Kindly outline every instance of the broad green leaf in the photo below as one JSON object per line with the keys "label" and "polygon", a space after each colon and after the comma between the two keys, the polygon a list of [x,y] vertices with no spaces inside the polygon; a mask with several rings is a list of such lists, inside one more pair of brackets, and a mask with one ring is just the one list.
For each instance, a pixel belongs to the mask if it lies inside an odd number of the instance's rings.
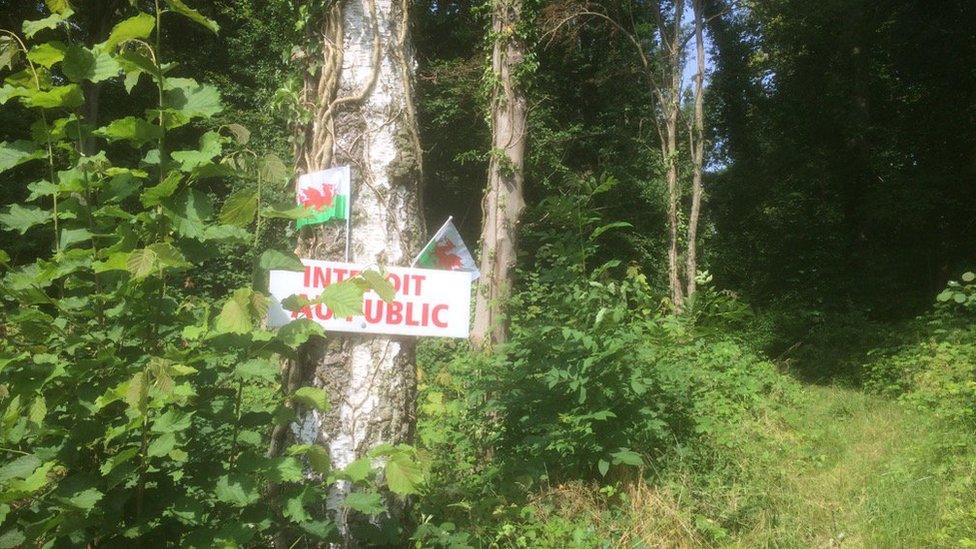
{"label": "broad green leaf", "polygon": [[598,470],[601,476],[606,476],[607,472],[609,471],[610,463],[605,460],[598,460]]}
{"label": "broad green leaf", "polygon": [[359,316],[363,314],[363,297],[364,293],[363,289],[352,280],[349,280],[327,286],[315,301],[325,304],[333,313],[337,317]]}
{"label": "broad green leaf", "polygon": [[347,494],[342,503],[342,506],[366,515],[376,515],[382,513],[385,509],[383,505],[382,498],[380,494],[376,492],[352,492]]}
{"label": "broad green leaf", "polygon": [[79,229],[62,229],[60,240],[60,248],[65,249],[80,242],[86,242],[90,241],[93,235],[88,229],[83,228]]}
{"label": "broad green leaf", "polygon": [[245,126],[235,123],[231,123],[225,127],[233,134],[236,141],[241,145],[247,145],[250,139],[251,133]]}
{"label": "broad green leaf", "polygon": [[24,533],[20,530],[16,528],[5,531],[0,537],[0,549],[15,549],[25,547],[25,543],[27,539]]}
{"label": "broad green leaf", "polygon": [[65,53],[68,48],[63,42],[56,41],[41,44],[32,48],[28,54],[28,58],[36,64],[48,68],[61,61],[65,58]]}
{"label": "broad green leaf", "polygon": [[641,456],[637,453],[630,450],[620,450],[620,451],[610,454],[614,464],[621,464],[639,467],[644,465],[644,462]]}
{"label": "broad green leaf", "polygon": [[262,217],[271,218],[296,220],[308,217],[311,215],[310,209],[300,206],[277,206],[263,209],[261,213]]}
{"label": "broad green leaf", "polygon": [[147,402],[149,388],[147,383],[146,374],[142,372],[138,372],[131,377],[125,386],[124,400],[130,409],[138,411],[141,414],[145,413]]}
{"label": "broad green leaf", "polygon": [[158,266],[156,253],[150,249],[145,248],[143,249],[135,250],[128,254],[126,262],[126,267],[135,279],[142,279],[154,273]]}
{"label": "broad green leaf", "polygon": [[72,45],[66,52],[62,66],[65,76],[74,82],[81,82],[87,80],[97,83],[115,77],[122,69],[118,62],[109,54],[99,49],[93,51],[78,45]]}
{"label": "broad green leaf", "polygon": [[175,151],[170,156],[181,165],[180,169],[185,172],[191,172],[195,169],[209,163],[211,160],[222,152],[222,148],[219,134],[209,130],[200,137],[200,150]]}
{"label": "broad green leaf", "polygon": [[24,140],[19,140],[12,142],[0,141],[0,172],[6,171],[26,162],[39,158],[43,158],[44,152],[41,150],[32,142]]}
{"label": "broad green leaf", "polygon": [[257,483],[252,479],[243,475],[235,475],[231,476],[225,475],[219,478],[214,489],[214,494],[219,501],[240,507],[243,507],[257,502],[261,496]]}
{"label": "broad green leaf", "polygon": [[176,437],[175,433],[169,432],[161,435],[150,443],[147,449],[148,456],[153,457],[162,457],[168,454],[174,449],[176,442]]}
{"label": "broad green leaf", "polygon": [[219,218],[222,223],[241,227],[245,227],[254,221],[258,205],[258,195],[255,191],[245,190],[240,190],[233,193],[227,198],[222,206]]}
{"label": "broad green leaf", "polygon": [[295,349],[306,342],[312,337],[317,336],[321,337],[325,335],[323,328],[312,320],[303,318],[294,320],[283,326],[277,332],[276,338],[290,348]]}
{"label": "broad green leaf", "polygon": [[24,96],[24,104],[29,107],[43,108],[47,109],[54,108],[64,108],[73,109],[81,106],[84,102],[84,96],[80,87],[76,84],[61,86],[57,86],[47,91],[31,91],[30,95]]}
{"label": "broad green leaf", "polygon": [[12,204],[6,213],[0,214],[0,224],[2,224],[9,230],[15,230],[22,235],[26,233],[28,229],[37,225],[45,223],[52,219],[52,215],[47,211],[32,207],[25,208],[17,204]]}
{"label": "broad green leaf", "polygon": [[401,453],[393,456],[387,461],[384,471],[384,476],[388,487],[393,493],[403,496],[419,493],[418,486],[423,482],[423,473],[419,465],[415,462],[406,453]]}
{"label": "broad green leaf", "polygon": [[162,204],[163,200],[173,195],[179,185],[181,177],[180,173],[172,170],[162,182],[154,186],[145,189],[140,196],[140,200],[145,207],[150,207]]}
{"label": "broad green leaf", "polygon": [[271,154],[265,154],[259,161],[258,172],[259,170],[259,177],[263,180],[271,182],[280,182],[289,180],[289,172],[283,161],[277,155]]}
{"label": "broad green leaf", "polygon": [[93,268],[94,272],[98,273],[116,270],[128,270],[128,260],[130,253],[128,252],[115,252],[110,254],[106,260],[102,262],[97,262],[93,264]]}
{"label": "broad green leaf", "polygon": [[104,138],[112,142],[124,140],[129,142],[133,146],[138,148],[149,142],[157,141],[163,134],[163,130],[158,126],[152,124],[141,118],[131,116],[115,120],[107,126],[98,129],[93,132],[93,135]]}
{"label": "broad green leaf", "polygon": [[323,474],[327,474],[331,468],[331,461],[329,453],[327,449],[318,445],[311,445],[306,455],[309,461],[311,468],[318,473]]}
{"label": "broad green leaf", "polygon": [[265,271],[276,270],[281,270],[301,272],[305,271],[305,266],[299,258],[293,253],[271,249],[264,252],[261,256],[258,263],[258,268]]}
{"label": "broad green leaf", "polygon": [[353,482],[361,482],[367,479],[372,472],[372,464],[369,458],[364,457],[356,460],[347,465],[343,470],[344,476]]}
{"label": "broad green leaf", "polygon": [[273,381],[277,379],[279,372],[278,366],[267,359],[252,359],[236,365],[234,371],[234,376],[245,381],[256,380]]}
{"label": "broad green leaf", "polygon": [[222,106],[219,93],[216,87],[197,83],[194,79],[178,78],[171,78],[166,80],[166,90],[164,94],[164,100],[167,107],[174,109],[191,118],[208,118],[222,111]]}
{"label": "broad green leaf", "polygon": [[367,270],[361,273],[366,282],[368,288],[376,292],[382,300],[388,303],[394,299],[395,295],[395,290],[393,285],[379,272],[372,270]]}
{"label": "broad green leaf", "polygon": [[158,433],[172,433],[187,430],[190,426],[193,413],[182,412],[170,408],[169,410],[154,420],[151,431]]}
{"label": "broad green leaf", "polygon": [[73,13],[72,9],[65,9],[59,13],[55,13],[43,19],[31,21],[24,21],[22,27],[23,32],[27,38],[32,38],[36,33],[46,29],[53,29],[70,18]]}
{"label": "broad green leaf", "polygon": [[174,12],[180,13],[193,21],[215,33],[215,34],[219,32],[219,25],[214,21],[204,16],[197,11],[191,8],[184,3],[183,0],[166,0],[166,2]]}
{"label": "broad green leaf", "polygon": [[301,387],[294,392],[292,396],[293,401],[309,408],[313,408],[319,411],[324,412],[329,410],[330,406],[327,392],[323,389],[314,387]]}
{"label": "broad green leaf", "polygon": [[961,277],[962,281],[967,283],[971,282],[976,281],[976,273],[970,272],[965,272]]}
{"label": "broad green leaf", "polygon": [[63,14],[65,12],[70,10],[71,6],[69,0],[45,0],[45,4],[49,10],[53,13]]}
{"label": "broad green leaf", "polygon": [[118,23],[112,30],[108,39],[101,46],[108,51],[113,49],[123,42],[134,39],[145,39],[149,37],[155,26],[155,17],[146,13],[140,13],[135,16]]}
{"label": "broad green leaf", "polygon": [[164,203],[168,217],[172,219],[177,232],[182,236],[189,238],[203,239],[207,225],[206,220],[212,216],[212,205],[208,196],[194,189],[189,189]]}
{"label": "broad green leaf", "polygon": [[21,492],[25,494],[29,494],[39,490],[48,484],[48,474],[56,463],[50,460],[39,467],[28,476],[22,480],[12,480],[8,485],[8,489],[13,492]]}
{"label": "broad green leaf", "polygon": [[84,511],[88,511],[94,508],[97,503],[105,496],[98,490],[94,488],[89,488],[76,493],[67,499],[67,502],[74,508]]}
{"label": "broad green leaf", "polygon": [[28,421],[37,426],[42,425],[43,421],[47,414],[47,410],[46,401],[43,396],[39,395],[33,401],[29,409],[28,416]]}
{"label": "broad green leaf", "polygon": [[24,479],[28,477],[41,465],[41,461],[34,455],[25,455],[16,458],[8,462],[0,467],[0,483],[4,483],[12,479]]}
{"label": "broad green leaf", "polygon": [[[19,59],[22,52],[18,42],[11,36],[4,34],[0,36],[0,69],[12,69]],[[0,93],[0,104],[3,104],[9,97],[4,98],[4,94]]]}
{"label": "broad green leaf", "polygon": [[253,324],[249,305],[251,289],[243,288],[235,291],[222,308],[220,313],[217,318],[215,327],[219,333],[229,333],[244,334],[252,330]]}
{"label": "broad green leaf", "polygon": [[180,251],[176,249],[173,245],[167,242],[154,243],[146,248],[152,251],[156,256],[157,263],[162,267],[172,267],[179,268],[191,265],[186,260]]}

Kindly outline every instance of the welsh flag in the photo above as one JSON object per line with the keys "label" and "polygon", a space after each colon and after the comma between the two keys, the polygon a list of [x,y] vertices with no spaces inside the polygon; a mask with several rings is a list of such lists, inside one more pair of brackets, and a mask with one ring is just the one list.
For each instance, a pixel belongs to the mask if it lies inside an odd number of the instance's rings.
{"label": "welsh flag", "polygon": [[310,173],[299,177],[296,184],[296,199],[298,204],[311,210],[312,215],[296,221],[297,227],[319,224],[335,220],[348,220],[350,216],[351,188],[350,179],[350,169],[347,165],[326,170]]}
{"label": "welsh flag", "polygon": [[445,223],[422,250],[413,263],[414,266],[424,268],[470,272],[473,281],[480,276],[480,272],[472,256],[452,221],[451,217]]}

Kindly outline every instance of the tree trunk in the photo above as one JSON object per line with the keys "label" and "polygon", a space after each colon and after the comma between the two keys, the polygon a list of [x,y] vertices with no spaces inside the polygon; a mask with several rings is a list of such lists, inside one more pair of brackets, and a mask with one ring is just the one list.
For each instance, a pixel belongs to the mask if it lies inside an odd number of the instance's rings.
{"label": "tree trunk", "polygon": [[694,15],[694,26],[696,49],[697,72],[695,76],[693,127],[690,131],[693,176],[692,185],[692,200],[688,224],[686,269],[687,287],[687,296],[691,297],[696,291],[696,277],[698,268],[697,259],[697,233],[700,215],[702,192],[702,176],[704,153],[704,121],[703,82],[705,67],[704,50],[702,0],[692,0]]}
{"label": "tree trunk", "polygon": [[682,83],[683,42],[681,38],[681,26],[684,2],[680,0],[675,2],[673,18],[669,25],[664,14],[664,10],[659,2],[651,2],[658,24],[664,58],[664,66],[665,72],[664,85],[652,90],[658,98],[660,114],[657,124],[661,145],[662,159],[666,167],[666,179],[668,198],[668,271],[670,296],[676,311],[681,311],[684,299],[679,260],[679,217],[678,208],[680,195],[678,167],[678,140],[677,136],[680,113],[680,102]]}
{"label": "tree trunk", "polygon": [[506,341],[508,324],[504,317],[504,306],[511,293],[517,256],[517,232],[519,219],[524,208],[523,190],[527,103],[523,84],[516,81],[516,72],[525,55],[525,44],[516,34],[522,22],[522,0],[495,0],[492,15],[492,31],[495,38],[492,54],[492,69],[495,81],[491,104],[492,148],[488,174],[488,183],[483,202],[480,269],[482,275],[476,298],[476,308],[471,340],[478,348],[489,349]]}
{"label": "tree trunk", "polygon": [[[305,78],[305,99],[313,112],[310,123],[297,126],[296,170],[302,173],[350,164],[352,177],[351,261],[368,265],[407,265],[421,242],[423,226],[420,208],[421,155],[413,104],[414,58],[407,25],[407,3],[384,0],[343,0],[330,7],[319,27],[310,30],[311,51],[321,48],[323,57],[309,62],[322,68]],[[343,336],[308,345],[292,384],[326,387],[333,407],[328,413],[305,412],[292,427],[292,433],[299,443],[317,443],[328,447],[334,469],[341,469],[380,444],[410,442],[414,432],[416,380],[413,337]],[[303,258],[342,260],[344,253],[344,227],[336,222],[302,229],[296,252]],[[350,486],[343,484],[334,486],[328,504],[347,546],[359,545],[355,530],[366,522],[363,517],[350,517],[340,506]],[[398,521],[403,510],[389,497],[390,514],[379,521]]]}

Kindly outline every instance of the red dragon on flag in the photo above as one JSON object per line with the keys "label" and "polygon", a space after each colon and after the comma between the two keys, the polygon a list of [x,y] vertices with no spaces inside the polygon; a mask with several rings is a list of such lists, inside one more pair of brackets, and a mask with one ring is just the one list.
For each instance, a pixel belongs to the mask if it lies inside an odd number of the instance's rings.
{"label": "red dragon on flag", "polygon": [[303,206],[313,209],[318,211],[332,206],[334,194],[333,185],[326,184],[319,188],[313,187],[308,187],[302,190],[302,195],[300,199]]}
{"label": "red dragon on flag", "polygon": [[457,270],[462,268],[462,261],[460,257],[453,253],[455,246],[449,239],[436,244],[434,252],[439,268],[453,270]]}

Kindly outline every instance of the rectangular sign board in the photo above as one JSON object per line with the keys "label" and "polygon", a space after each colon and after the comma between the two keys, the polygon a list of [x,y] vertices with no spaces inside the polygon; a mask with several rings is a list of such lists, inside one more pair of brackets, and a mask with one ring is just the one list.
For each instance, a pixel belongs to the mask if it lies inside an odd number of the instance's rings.
{"label": "rectangular sign board", "polygon": [[297,318],[310,318],[328,331],[374,334],[466,338],[469,334],[471,290],[471,276],[468,272],[395,267],[387,268],[387,277],[396,291],[393,301],[386,303],[374,291],[365,292],[362,316],[336,318],[324,304],[312,305],[300,311],[292,312],[282,307],[281,301],[293,295],[301,295],[313,300],[330,284],[337,283],[359,274],[366,266],[340,262],[303,259],[305,272],[274,270],[270,272],[269,288],[272,299],[269,315],[269,327],[279,327]]}

